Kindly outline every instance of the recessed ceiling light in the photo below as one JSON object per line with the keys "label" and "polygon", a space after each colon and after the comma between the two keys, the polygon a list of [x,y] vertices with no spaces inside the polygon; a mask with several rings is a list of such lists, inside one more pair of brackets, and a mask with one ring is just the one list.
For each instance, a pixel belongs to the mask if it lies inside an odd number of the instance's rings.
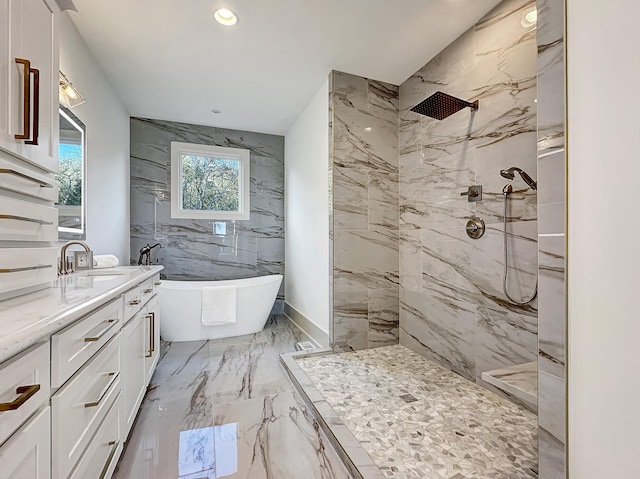
{"label": "recessed ceiling light", "polygon": [[525,15],[521,21],[521,25],[526,28],[530,27],[536,24],[537,22],[537,11],[538,10],[534,9],[525,14]]}
{"label": "recessed ceiling light", "polygon": [[211,112],[215,114],[221,114],[222,112],[222,110],[218,109],[212,109]]}
{"label": "recessed ceiling light", "polygon": [[364,131],[369,132],[371,132],[373,128],[369,126],[370,127],[366,127],[365,126]]}
{"label": "recessed ceiling light", "polygon": [[234,12],[229,9],[225,8],[221,8],[214,12],[214,17],[217,22],[223,25],[228,26],[232,26],[238,23],[238,16]]}

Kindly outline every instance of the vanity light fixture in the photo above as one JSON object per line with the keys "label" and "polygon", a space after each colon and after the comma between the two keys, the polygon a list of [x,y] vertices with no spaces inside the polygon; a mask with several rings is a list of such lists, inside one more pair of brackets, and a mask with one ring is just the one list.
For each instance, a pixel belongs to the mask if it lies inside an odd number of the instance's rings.
{"label": "vanity light fixture", "polygon": [[521,25],[525,28],[528,28],[537,24],[537,9],[534,8],[534,9],[525,14],[525,15],[521,21]]}
{"label": "vanity light fixture", "polygon": [[225,8],[220,8],[214,12],[214,19],[219,23],[225,26],[233,26],[237,24],[239,19],[238,20],[238,15],[229,9]]}
{"label": "vanity light fixture", "polygon": [[77,89],[68,79],[62,72],[59,72],[59,99],[60,103],[70,109],[75,107],[85,102],[84,98]]}

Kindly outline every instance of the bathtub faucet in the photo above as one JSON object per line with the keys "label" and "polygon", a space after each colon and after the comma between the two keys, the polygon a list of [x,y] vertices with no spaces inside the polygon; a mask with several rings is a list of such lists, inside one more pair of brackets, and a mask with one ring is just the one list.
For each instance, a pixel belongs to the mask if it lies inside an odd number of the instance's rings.
{"label": "bathtub faucet", "polygon": [[[151,263],[151,250],[156,247],[158,246],[161,248],[163,247],[161,243],[157,243],[152,246],[150,244],[146,244],[145,246],[140,249],[140,254],[138,262],[138,265],[143,265],[141,264],[150,265]],[[146,255],[146,257],[143,264],[143,257],[145,257]]]}

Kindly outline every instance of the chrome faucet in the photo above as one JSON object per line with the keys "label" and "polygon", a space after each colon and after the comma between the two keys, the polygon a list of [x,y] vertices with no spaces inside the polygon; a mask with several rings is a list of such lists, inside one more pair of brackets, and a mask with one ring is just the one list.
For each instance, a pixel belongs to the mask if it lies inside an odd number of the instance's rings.
{"label": "chrome faucet", "polygon": [[151,250],[156,247],[164,248],[161,243],[157,243],[152,246],[149,244],[147,244],[139,250],[140,254],[138,262],[138,265],[151,265]]}
{"label": "chrome faucet", "polygon": [[70,273],[67,262],[66,257],[67,250],[70,246],[74,245],[78,245],[83,247],[87,253],[91,251],[88,245],[81,241],[70,241],[65,244],[62,247],[60,255],[59,272],[62,275]]}

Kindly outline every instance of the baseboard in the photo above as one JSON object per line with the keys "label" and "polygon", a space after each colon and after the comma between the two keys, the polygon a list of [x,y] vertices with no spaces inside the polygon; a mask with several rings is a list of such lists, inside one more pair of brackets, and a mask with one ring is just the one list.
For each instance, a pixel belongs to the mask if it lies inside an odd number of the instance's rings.
{"label": "baseboard", "polygon": [[329,347],[329,335],[321,329],[314,323],[307,318],[301,313],[285,301],[284,304],[284,314],[319,345],[324,348]]}

